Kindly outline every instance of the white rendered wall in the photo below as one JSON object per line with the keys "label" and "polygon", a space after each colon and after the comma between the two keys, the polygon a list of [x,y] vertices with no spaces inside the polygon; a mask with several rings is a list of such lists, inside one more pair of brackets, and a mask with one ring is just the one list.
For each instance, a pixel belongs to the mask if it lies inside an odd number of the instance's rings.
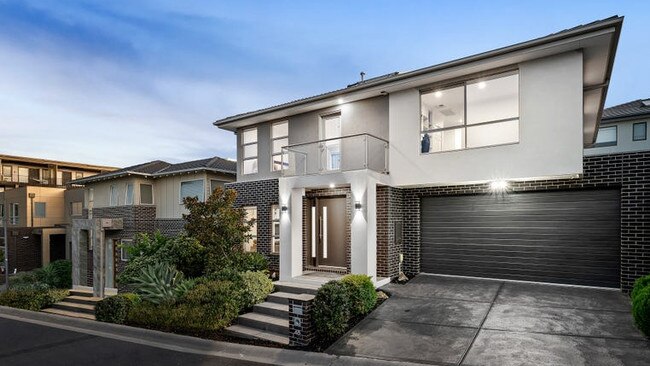
{"label": "white rendered wall", "polygon": [[520,82],[519,99],[520,106],[519,143],[515,144],[427,154],[420,154],[420,123],[419,90],[414,89],[389,94],[390,175],[393,184],[397,186],[436,184],[452,184],[500,179],[521,179],[573,175],[582,173],[583,105],[582,54],[577,51],[519,64],[519,78]]}

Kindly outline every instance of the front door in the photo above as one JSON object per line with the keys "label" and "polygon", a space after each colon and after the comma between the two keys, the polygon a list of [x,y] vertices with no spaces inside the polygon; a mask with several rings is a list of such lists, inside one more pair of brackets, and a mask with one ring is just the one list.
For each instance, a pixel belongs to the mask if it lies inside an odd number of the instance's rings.
{"label": "front door", "polygon": [[105,258],[106,262],[105,271],[106,269],[105,278],[105,288],[115,288],[114,279],[114,244],[118,240],[107,240],[106,250],[106,254]]}
{"label": "front door", "polygon": [[310,213],[311,227],[310,237],[311,241],[311,249],[310,251],[312,264],[316,266],[320,266],[345,267],[345,248],[346,232],[345,228],[346,222],[346,197],[329,197],[327,198],[316,198],[312,200]]}

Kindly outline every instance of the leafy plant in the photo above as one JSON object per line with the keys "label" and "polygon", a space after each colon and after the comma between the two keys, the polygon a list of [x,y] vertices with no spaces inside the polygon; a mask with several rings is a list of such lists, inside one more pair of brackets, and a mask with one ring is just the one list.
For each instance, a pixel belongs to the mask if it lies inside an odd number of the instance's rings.
{"label": "leafy plant", "polygon": [[34,271],[30,271],[28,272],[20,272],[13,276],[10,276],[9,281],[9,287],[11,288],[30,285],[40,282],[39,281]]}
{"label": "leafy plant", "polygon": [[38,281],[45,283],[52,288],[63,289],[67,289],[72,287],[72,265],[70,261],[66,260],[57,260],[59,261],[52,262],[42,268],[35,270],[35,275]]}
{"label": "leafy plant", "polygon": [[262,271],[247,271],[241,274],[241,282],[242,284],[240,292],[241,309],[247,309],[258,303],[263,302],[272,291],[274,286],[267,273]]}
{"label": "leafy plant", "polygon": [[368,313],[375,307],[377,300],[377,296],[375,288],[370,276],[358,274],[350,274],[345,276],[341,280],[342,283],[347,286],[348,292],[350,299],[350,307],[351,315],[354,316],[363,315]]}
{"label": "leafy plant", "polygon": [[133,278],[133,284],[137,293],[140,295],[143,300],[156,304],[169,303],[174,303],[177,299],[185,294],[194,285],[194,281],[185,279],[182,273],[178,271],[168,263],[160,263],[148,266],[142,269],[138,277]]}
{"label": "leafy plant", "polygon": [[38,311],[42,309],[50,306],[56,302],[60,301],[69,295],[68,290],[29,289],[20,289],[10,288],[10,289],[0,294],[0,305],[34,311]]}
{"label": "leafy plant", "polygon": [[124,294],[120,294],[103,299],[96,304],[95,313],[96,318],[98,321],[107,322],[118,324],[123,324],[126,320],[130,310],[141,302],[140,298],[137,294],[129,293]]}
{"label": "leafy plant", "polygon": [[242,272],[249,271],[268,271],[268,262],[267,258],[263,254],[256,252],[242,252],[234,256],[234,263],[233,267]]}
{"label": "leafy plant", "polygon": [[637,326],[645,335],[650,336],[650,285],[638,291],[633,299],[632,306],[632,314],[634,318],[635,322]]}
{"label": "leafy plant", "polygon": [[317,334],[322,340],[330,340],[338,337],[346,331],[350,317],[350,301],[348,289],[346,285],[338,281],[330,281],[321,287],[318,291],[314,299],[313,306],[313,317]]}
{"label": "leafy plant", "polygon": [[631,298],[633,301],[635,297],[644,289],[650,286],[650,275],[646,275],[639,278],[635,281],[631,294]]}

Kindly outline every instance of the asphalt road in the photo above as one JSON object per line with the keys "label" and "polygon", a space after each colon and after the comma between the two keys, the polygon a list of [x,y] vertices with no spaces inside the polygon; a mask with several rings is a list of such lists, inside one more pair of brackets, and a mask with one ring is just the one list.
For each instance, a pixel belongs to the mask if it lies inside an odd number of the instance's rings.
{"label": "asphalt road", "polygon": [[226,366],[257,365],[261,364],[216,357],[178,352],[149,346],[106,338],[28,323],[0,318],[0,365],[22,366],[89,365],[97,366],[108,365],[136,365],[140,366],[149,365],[213,365]]}

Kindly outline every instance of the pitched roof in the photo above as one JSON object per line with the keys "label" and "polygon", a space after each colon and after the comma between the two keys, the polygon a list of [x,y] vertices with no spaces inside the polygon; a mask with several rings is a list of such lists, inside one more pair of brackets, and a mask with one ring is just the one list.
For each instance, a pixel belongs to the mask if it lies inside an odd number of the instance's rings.
{"label": "pitched roof", "polygon": [[236,162],[218,157],[212,157],[198,160],[173,164],[159,160],[152,161],[124,168],[118,170],[72,181],[71,184],[85,184],[105,180],[115,179],[132,175],[152,178],[156,178],[185,172],[202,171],[206,171],[219,172],[227,174],[236,174]]}
{"label": "pitched roof", "polygon": [[609,122],[614,120],[625,119],[634,117],[639,116],[650,115],[650,98],[645,99],[640,99],[622,104],[607,108],[603,112],[602,122]]}

